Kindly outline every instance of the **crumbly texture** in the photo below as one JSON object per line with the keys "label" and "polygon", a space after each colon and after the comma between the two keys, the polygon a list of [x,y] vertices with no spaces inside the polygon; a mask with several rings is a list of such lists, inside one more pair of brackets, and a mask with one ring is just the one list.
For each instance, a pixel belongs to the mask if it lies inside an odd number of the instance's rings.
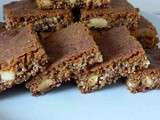
{"label": "crumbly texture", "polygon": [[0,23],[0,33],[4,31],[5,31],[5,23],[1,22]]}
{"label": "crumbly texture", "polygon": [[51,10],[40,10],[38,9],[34,0],[21,0],[23,1],[18,1],[10,3],[4,6],[4,10],[6,23],[6,28],[9,29],[15,28],[18,27],[22,27],[31,23],[35,31],[55,31],[67,26],[72,23],[72,19],[73,20],[71,11],[69,9],[65,10],[61,9]]}
{"label": "crumbly texture", "polygon": [[139,27],[135,29],[131,29],[131,34],[137,38],[137,40],[139,40],[143,47],[148,49],[149,48],[154,48],[158,42],[160,40],[158,40],[156,28],[154,27],[152,23],[150,23],[147,19],[142,16],[141,17],[138,23],[139,23],[138,26]]}
{"label": "crumbly texture", "polygon": [[34,76],[39,72],[43,71],[47,62],[47,56],[45,52],[38,39],[38,37],[36,33],[32,31],[31,27],[30,26],[26,26],[28,27],[17,29],[15,29],[11,31],[5,31],[0,33],[0,92],[1,92],[17,84],[19,84],[23,82],[28,80],[30,77]]}
{"label": "crumbly texture", "polygon": [[81,8],[95,8],[99,7],[104,8],[102,7],[107,7],[110,2],[110,0],[36,0],[37,4],[40,9],[65,9],[78,7]]}
{"label": "crumbly texture", "polygon": [[80,23],[76,23],[62,30],[55,33],[49,33],[46,35],[42,35],[42,32],[41,34],[41,38],[43,38],[41,41],[45,48],[50,59],[49,64],[50,64],[46,71],[40,74],[32,80],[26,84],[26,87],[31,91],[33,95],[37,95],[43,93],[52,89],[58,87],[63,83],[67,82],[68,81],[75,76],[80,72],[87,67],[92,66],[93,64],[102,62],[102,56],[95,43],[91,34],[89,30],[81,24]]}
{"label": "crumbly texture", "polygon": [[110,4],[111,4],[110,7],[106,8],[89,9],[81,9],[81,14],[80,21],[90,28],[95,29],[99,29],[103,28],[108,29],[114,27],[125,25],[130,29],[132,28],[136,28],[138,25],[138,21],[140,16],[139,15],[139,10],[135,8],[131,7],[133,6],[128,5],[129,3],[125,0],[125,3],[124,0],[112,0]]}
{"label": "crumbly texture", "polygon": [[160,64],[159,66],[160,60],[160,49],[158,48],[153,48],[155,49],[146,50],[146,52],[149,58],[151,63],[149,67],[150,68],[140,70],[134,73],[129,75],[127,81],[127,85],[129,90],[134,93],[141,92],[145,92],[147,90],[152,89],[156,89],[160,88]]}
{"label": "crumbly texture", "polygon": [[124,27],[116,27],[108,31],[102,31],[98,33],[94,31],[93,33],[95,37],[94,37],[98,46],[102,53],[104,62],[95,66],[92,67],[84,72],[82,76],[81,74],[78,80],[77,78],[77,84],[81,91],[84,93],[92,92],[112,83],[114,83],[121,77],[125,77],[129,74],[133,72],[143,68],[147,68],[149,64],[149,62],[141,45],[140,44],[134,37],[130,36],[130,34],[126,27],[122,26]]}

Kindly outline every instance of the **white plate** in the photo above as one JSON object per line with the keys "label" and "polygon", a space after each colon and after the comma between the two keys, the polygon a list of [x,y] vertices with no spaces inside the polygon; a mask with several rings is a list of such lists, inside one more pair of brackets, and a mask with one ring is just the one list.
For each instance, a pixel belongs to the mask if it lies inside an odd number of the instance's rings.
{"label": "white plate", "polygon": [[[160,107],[159,101],[160,99],[160,91],[156,90],[151,91],[146,93],[134,94],[129,93],[125,85],[119,83],[108,87],[100,91],[90,94],[85,95],[80,93],[78,89],[74,86],[70,85],[65,86],[55,90],[43,96],[37,97],[32,97],[28,91],[22,87],[15,88],[1,94],[0,95],[0,120],[90,120],[88,119],[95,120],[150,120],[159,119]],[[153,15],[148,13],[143,13],[146,17],[152,21],[160,32],[160,19]],[[1,1],[5,2],[4,0]]]}

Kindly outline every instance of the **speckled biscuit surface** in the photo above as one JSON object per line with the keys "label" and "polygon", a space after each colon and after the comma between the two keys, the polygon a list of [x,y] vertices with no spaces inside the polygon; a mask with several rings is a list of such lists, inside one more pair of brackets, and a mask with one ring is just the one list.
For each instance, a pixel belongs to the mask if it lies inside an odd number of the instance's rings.
{"label": "speckled biscuit surface", "polygon": [[129,75],[128,77],[127,84],[129,90],[134,93],[139,92],[143,92],[149,89],[155,89],[160,88],[160,49],[158,48],[153,48],[155,49],[146,50],[146,52],[151,63],[149,67],[150,68],[140,70],[134,73]]}
{"label": "speckled biscuit surface", "polygon": [[75,76],[80,72],[87,67],[91,66],[96,63],[102,62],[102,57],[100,52],[94,41],[92,36],[89,31],[86,27],[79,23],[76,23],[62,30],[58,31],[55,33],[51,33],[43,35],[41,33],[41,38],[46,38],[41,40],[41,42],[45,47],[45,49],[50,58],[49,62],[49,66],[45,72],[40,74],[28,83],[26,85],[27,88],[35,95],[43,93],[57,87],[61,86],[61,84],[66,82],[68,81]]}
{"label": "speckled biscuit surface", "polygon": [[113,27],[116,27],[124,25],[128,27],[129,29],[137,27],[139,18],[140,18],[139,14],[139,10],[135,8],[131,5],[125,0],[112,0],[108,8],[104,8],[90,9],[81,9],[81,14],[80,21],[90,28],[95,29],[101,29],[101,28],[105,29],[109,29]]}
{"label": "speckled biscuit surface", "polygon": [[134,37],[132,37],[126,27],[122,26],[124,27],[116,27],[108,31],[95,32],[95,30],[93,33],[95,37],[94,37],[99,48],[102,53],[104,62],[86,70],[82,76],[81,78],[81,75],[77,81],[77,84],[80,89],[83,93],[91,92],[99,89],[107,85],[109,85],[116,82],[119,78],[124,77],[125,77],[129,74],[132,73],[137,70],[143,68],[147,68],[149,64],[149,62],[141,45]]}
{"label": "speckled biscuit surface", "polygon": [[96,8],[100,7],[102,8],[107,7],[110,2],[110,0],[36,0],[37,4],[40,9],[65,9],[77,7],[82,8]]}
{"label": "speckled biscuit surface", "polygon": [[17,1],[9,3],[4,6],[4,14],[6,21],[6,28],[9,29],[15,28],[18,27],[22,27],[31,23],[35,31],[55,31],[67,26],[72,23],[72,15],[70,10],[57,9],[55,10],[42,10],[38,9],[34,0],[23,0],[21,1]]}
{"label": "speckled biscuit surface", "polygon": [[37,34],[33,31],[32,30],[30,26],[26,26],[28,27],[14,29],[10,31],[5,31],[0,33],[0,92],[12,87],[13,86],[21,83],[28,80],[30,77],[35,76],[38,72],[43,71],[48,60],[47,56],[44,50],[39,41]]}

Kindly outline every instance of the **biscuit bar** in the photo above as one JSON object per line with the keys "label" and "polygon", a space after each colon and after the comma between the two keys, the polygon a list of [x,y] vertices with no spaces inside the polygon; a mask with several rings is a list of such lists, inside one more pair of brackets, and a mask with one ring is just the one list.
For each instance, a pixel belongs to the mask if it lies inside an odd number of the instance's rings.
{"label": "biscuit bar", "polygon": [[30,26],[29,26],[22,28],[18,28],[11,31],[5,31],[0,33],[0,92],[4,91],[9,88],[17,84],[19,84],[23,82],[28,80],[29,78],[34,76],[39,72],[43,71],[47,63],[48,59],[46,54],[44,50],[39,41],[37,34],[32,30]]}
{"label": "biscuit bar", "polygon": [[60,86],[64,83],[68,82],[72,78],[75,76],[84,69],[96,63],[102,62],[102,56],[90,32],[86,27],[79,23],[76,23],[62,30],[58,31],[54,33],[50,33],[41,36],[41,42],[44,46],[46,51],[49,56],[49,66],[46,70],[45,72],[41,73],[26,84],[26,87],[31,91],[33,95],[38,95]]}
{"label": "biscuit bar", "polygon": [[[135,27],[130,28],[131,36],[132,34],[135,38],[136,37],[137,40],[140,41],[140,42],[144,48],[152,48],[156,47],[156,43],[157,44],[159,40],[158,41],[157,33],[156,29],[152,23],[143,16],[140,16],[140,19],[138,21],[138,27],[133,28]],[[125,0],[120,0],[121,4],[125,4],[123,5],[130,7],[131,9],[135,9],[135,7]]]}
{"label": "biscuit bar", "polygon": [[72,15],[70,10],[57,9],[55,10],[39,10],[36,5],[34,0],[24,0],[20,1],[16,1],[8,4],[4,6],[4,14],[6,22],[6,28],[8,29],[12,29],[18,27],[22,27],[29,24],[32,24],[35,31],[55,31],[67,26],[72,23]]}
{"label": "biscuit bar", "polygon": [[37,4],[40,9],[65,9],[78,7],[81,8],[93,8],[102,7],[106,7],[110,2],[110,0],[36,0]]}
{"label": "biscuit bar", "polygon": [[132,73],[137,70],[144,68],[148,68],[149,62],[141,45],[135,38],[130,35],[130,33],[125,26],[121,26],[123,27],[116,27],[108,31],[103,31],[99,32],[93,31],[94,37],[99,48],[102,53],[103,58],[104,62],[96,65],[88,69],[80,75],[76,81],[78,86],[82,93],[87,93],[100,89],[105,86],[114,83],[116,83],[118,79],[122,77],[126,77],[128,74]]}
{"label": "biscuit bar", "polygon": [[139,15],[139,10],[135,8],[131,7],[133,6],[128,5],[129,3],[125,0],[112,0],[109,8],[105,8],[89,9],[81,9],[81,14],[80,21],[90,28],[95,29],[103,29],[101,28],[109,29],[113,27],[116,27],[124,25],[128,27],[129,29],[134,28],[136,28],[138,25],[138,21],[140,16]]}
{"label": "biscuit bar", "polygon": [[127,85],[129,90],[134,93],[141,92],[143,92],[147,90],[155,89],[159,89],[160,87],[160,49],[158,48],[153,48],[155,49],[150,49],[146,50],[146,52],[151,63],[149,66],[149,68],[140,70],[134,73],[129,75],[127,79]]}
{"label": "biscuit bar", "polygon": [[134,29],[131,30],[131,34],[139,40],[143,47],[146,48],[154,48],[158,42],[159,41],[157,35],[158,34],[156,30],[156,29],[152,23],[148,21],[145,17],[141,16],[141,17],[138,23],[138,28]]}

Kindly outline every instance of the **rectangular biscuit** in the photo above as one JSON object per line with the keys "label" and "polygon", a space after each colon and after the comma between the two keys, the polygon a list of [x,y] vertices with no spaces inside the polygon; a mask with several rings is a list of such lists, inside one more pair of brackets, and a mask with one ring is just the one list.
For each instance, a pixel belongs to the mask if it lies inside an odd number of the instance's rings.
{"label": "rectangular biscuit", "polygon": [[30,24],[32,24],[35,31],[55,31],[67,26],[72,23],[73,18],[72,17],[71,11],[67,9],[67,10],[60,9],[52,10],[40,10],[38,9],[34,0],[23,0],[21,1],[16,1],[8,4],[4,6],[4,14],[6,22],[6,25],[7,29],[13,29],[11,28],[21,27]]}
{"label": "rectangular biscuit", "polygon": [[127,79],[127,85],[129,90],[134,93],[141,92],[145,92],[147,90],[155,89],[159,89],[160,87],[160,50],[159,48],[155,48],[153,49],[147,49],[146,52],[151,63],[149,66],[149,68],[140,70],[134,73],[129,75]]}
{"label": "rectangular biscuit", "polygon": [[131,34],[139,40],[143,47],[146,48],[154,48],[158,42],[159,41],[157,35],[158,34],[155,27],[154,26],[150,21],[145,18],[146,17],[141,16],[141,17],[138,23],[138,28],[132,29],[131,30]]}
{"label": "rectangular biscuit", "polygon": [[102,57],[100,52],[96,44],[93,39],[93,37],[90,33],[90,32],[86,27],[79,23],[76,23],[62,30],[58,31],[54,33],[48,33],[44,35],[41,36],[41,42],[45,48],[50,59],[49,62],[49,66],[46,70],[45,72],[41,73],[26,84],[26,87],[31,91],[33,95],[37,95],[48,91],[52,89],[61,86],[63,82],[64,83],[70,81],[70,79],[75,77],[80,72],[87,67],[88,67],[96,63],[102,62]]}
{"label": "rectangular biscuit", "polygon": [[94,91],[100,89],[105,86],[116,82],[119,78],[124,77],[125,77],[129,74],[134,72],[135,71],[143,68],[147,68],[149,64],[149,62],[141,45],[135,38],[130,35],[130,33],[125,26],[121,26],[123,27],[116,27],[108,31],[103,31],[99,32],[93,31],[94,37],[99,48],[102,53],[104,62],[96,65],[88,69],[79,76],[76,82],[78,86],[82,93],[86,93]]}
{"label": "rectangular biscuit", "polygon": [[[151,48],[155,47],[158,41],[159,41],[157,36],[157,32],[155,26],[148,20],[143,16],[140,16],[140,19],[138,19],[138,25],[139,26],[130,28],[131,35],[133,35],[139,42],[140,40],[140,42],[144,48]],[[127,6],[131,8],[131,9],[135,9],[135,7],[131,4],[125,0],[120,0],[121,2],[121,4],[125,4],[125,6]]]}
{"label": "rectangular biscuit", "polygon": [[32,30],[30,26],[28,26],[23,28],[19,28],[9,31],[5,31],[0,33],[0,92],[1,92],[17,84],[19,84],[23,82],[28,80],[29,78],[34,76],[38,73],[44,70],[48,60],[48,58],[44,50],[39,41],[37,34]]}
{"label": "rectangular biscuit", "polygon": [[90,28],[95,29],[103,29],[101,28],[109,29],[113,27],[116,27],[124,25],[128,27],[129,29],[134,28],[136,28],[138,25],[138,21],[140,17],[139,14],[139,10],[135,8],[134,8],[125,0],[112,0],[110,4],[110,7],[106,8],[89,9],[81,9],[81,14],[80,21]]}

